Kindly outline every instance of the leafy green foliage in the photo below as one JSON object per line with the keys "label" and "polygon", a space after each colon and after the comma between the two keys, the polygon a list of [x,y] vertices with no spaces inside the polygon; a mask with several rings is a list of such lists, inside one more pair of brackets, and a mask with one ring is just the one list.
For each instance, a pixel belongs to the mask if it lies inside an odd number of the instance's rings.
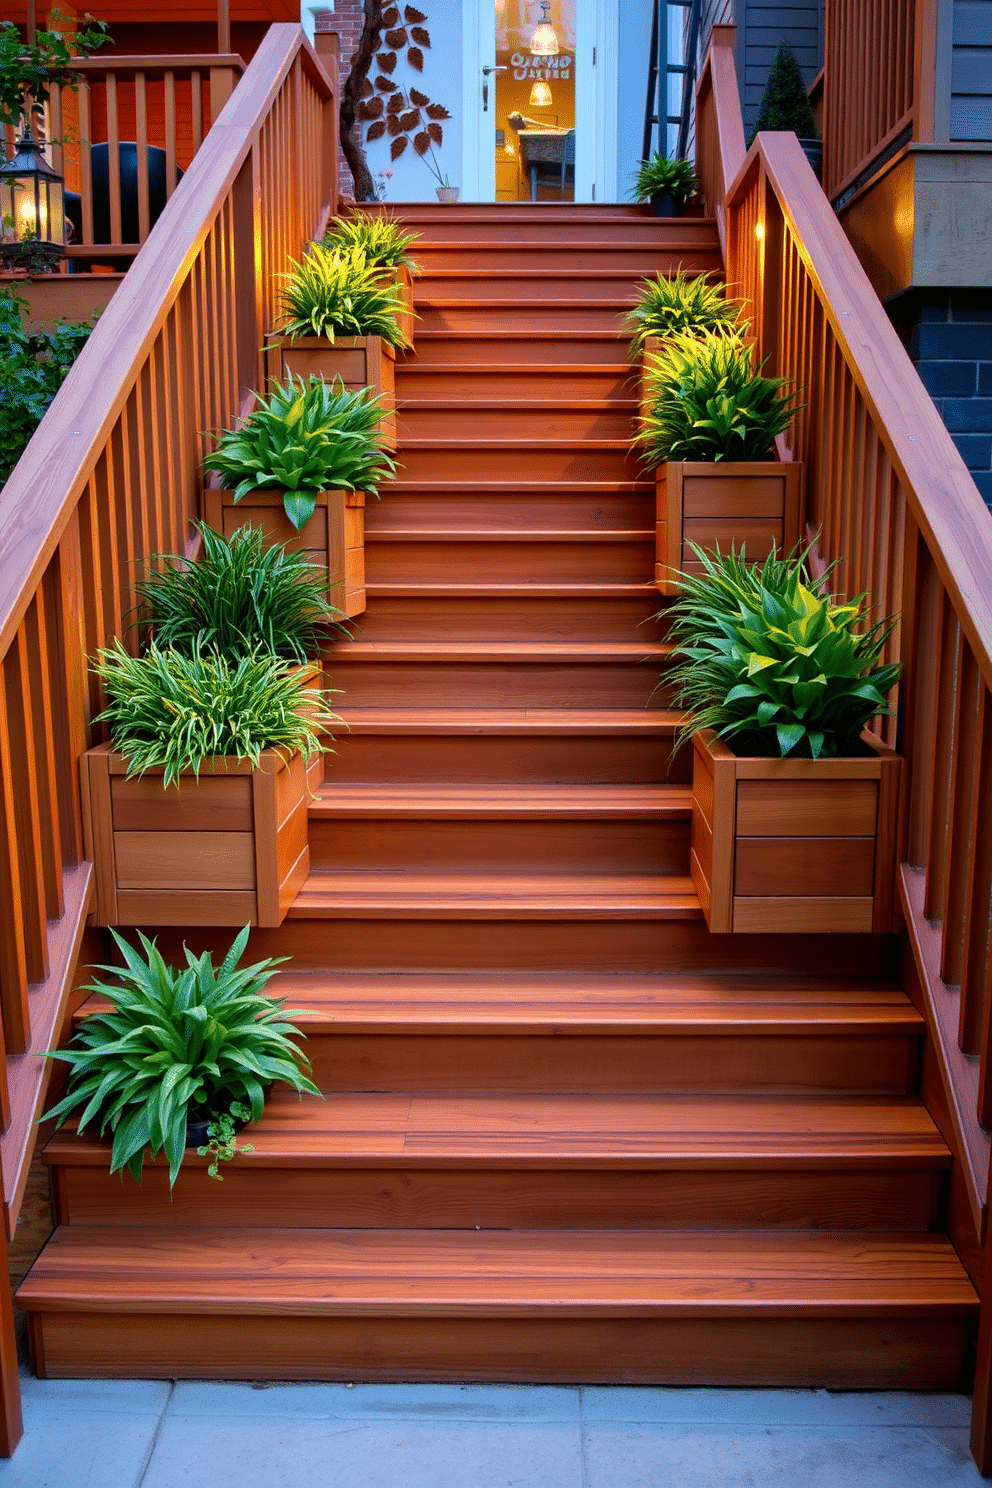
{"label": "leafy green foliage", "polygon": [[33,43],[26,41],[15,23],[8,21],[0,23],[0,126],[21,127],[28,107],[33,119],[44,121],[45,107],[53,87],[77,90],[82,75],[72,64],[73,59],[89,55],[110,40],[107,25],[87,14],[74,21],[53,10],[51,18],[54,22],[67,21],[66,36],[57,30],[38,29]]}
{"label": "leafy green foliage", "polygon": [[820,139],[806,87],[797,60],[784,39],[779,45],[763,91],[755,124],[748,141],[749,146],[760,131],[792,131],[801,139]]}
{"label": "leafy green foliage", "polygon": [[288,661],[301,662],[318,656],[329,633],[345,618],[326,600],[327,574],[303,553],[290,551],[282,544],[267,546],[263,530],[252,525],[235,530],[229,542],[204,523],[199,526],[203,554],[195,564],[179,554],[159,555],[154,562],[161,563],[135,585],[158,647],[178,650],[188,656],[212,648],[231,658],[261,651]]}
{"label": "leafy green foliage", "polygon": [[387,215],[354,211],[347,217],[337,217],[332,220],[324,239],[323,246],[332,252],[336,250],[348,254],[362,254],[369,265],[393,269],[403,264],[414,272],[418,267],[416,261],[409,257],[409,249],[422,235],[415,232],[403,232],[399,220]]}
{"label": "leafy green foliage", "polygon": [[656,193],[667,191],[677,198],[684,200],[698,185],[691,162],[682,158],[669,158],[656,151],[648,160],[642,161],[633,175],[632,194],[639,199],[646,199]]}
{"label": "leafy green foliage", "polygon": [[673,275],[660,274],[653,279],[645,280],[638,304],[624,316],[624,327],[633,337],[631,359],[641,354],[647,337],[664,337],[679,331],[697,332],[705,330],[735,334],[747,328],[740,323],[742,308],[739,304],[727,300],[722,287],[710,283],[705,276],[687,276],[681,268]]}
{"label": "leafy green foliage", "polygon": [[394,280],[358,251],[346,252],[314,244],[302,260],[293,264],[293,273],[282,276],[287,282],[281,292],[281,305],[286,317],[280,332],[290,336],[322,336],[333,342],[337,336],[358,337],[377,335],[395,346],[404,347],[407,343],[399,327],[397,316],[404,310],[401,292]]}
{"label": "leafy green foliage", "polygon": [[27,329],[23,321],[28,302],[6,289],[0,296],[0,488],[6,482],[91,331],[92,323],[70,323],[60,319],[52,329]]}
{"label": "leafy green foliage", "polygon": [[207,1175],[223,1182],[223,1176],[220,1170],[220,1163],[231,1161],[238,1152],[249,1152],[254,1150],[254,1143],[237,1144],[236,1135],[239,1128],[238,1123],[245,1124],[252,1118],[250,1108],[237,1101],[232,1101],[228,1111],[219,1113],[207,1126],[208,1143],[197,1147],[197,1155],[209,1156],[211,1160],[207,1168]]}
{"label": "leafy green foliage", "polygon": [[257,397],[257,403],[237,429],[221,434],[217,449],[204,460],[204,470],[218,472],[227,487],[233,488],[235,503],[254,488],[282,489],[286,513],[298,531],[313,514],[317,492],[346,488],[376,493],[380,479],[395,472],[395,462],[385,449],[380,402],[367,388],[349,392],[338,377],[329,385],[320,377],[294,379],[291,373],[284,384],[275,383],[268,398]]}
{"label": "leafy green foliage", "polygon": [[659,352],[645,359],[647,406],[635,441],[641,445],[645,465],[652,467],[666,461],[758,461],[773,458],[775,436],[787,429],[797,410],[797,393],[784,394],[787,379],[766,377],[753,369],[751,349],[736,338],[705,331],[672,334]]}
{"label": "leafy green foliage", "polygon": [[94,980],[84,989],[110,1000],[114,1010],[85,1018],[67,1049],[50,1054],[71,1066],[67,1094],[46,1116],[62,1124],[71,1113],[79,1110],[78,1131],[93,1123],[113,1137],[111,1173],[126,1168],[140,1181],[145,1150],[165,1153],[172,1186],[183,1162],[188,1120],[222,1113],[238,1101],[255,1121],[262,1116],[265,1087],[279,1079],[300,1093],[321,1094],[309,1077],[310,1064],[294,1040],[301,1035],[291,1019],[300,1015],[263,992],[282,958],[271,958],[238,970],[250,934],[247,925],[238,935],[216,972],[208,952],[197,958],[184,947],[187,965],[180,971],[166,965],[155,944],[139,932],[140,952],[111,930],[125,966],[95,966],[113,981]]}
{"label": "leafy green foliage", "polygon": [[784,560],[773,554],[762,564],[747,564],[742,554],[712,556],[692,544],[703,574],[679,574],[681,595],[669,612],[678,661],[670,676],[677,704],[691,715],[678,741],[681,745],[698,728],[712,728],[742,755],[818,758],[858,754],[861,731],[869,721],[886,710],[886,696],[899,678],[901,666],[881,662],[891,622],[868,623],[864,595],[845,603],[833,603],[826,591],[829,574],[812,581],[801,553]]}
{"label": "leafy green foliage", "polygon": [[199,775],[204,763],[216,756],[231,756],[257,764],[262,750],[275,750],[287,758],[299,753],[308,756],[322,749],[315,730],[337,721],[301,673],[292,671],[286,663],[257,651],[232,659],[216,652],[195,650],[188,657],[175,650],[161,650],[152,642],[146,655],[134,659],[116,638],[112,647],[99,652],[93,669],[106,688],[110,703],[96,721],[109,722],[112,742],[128,763],[128,779],[152,768],[164,767],[163,787],[176,783],[184,770]]}

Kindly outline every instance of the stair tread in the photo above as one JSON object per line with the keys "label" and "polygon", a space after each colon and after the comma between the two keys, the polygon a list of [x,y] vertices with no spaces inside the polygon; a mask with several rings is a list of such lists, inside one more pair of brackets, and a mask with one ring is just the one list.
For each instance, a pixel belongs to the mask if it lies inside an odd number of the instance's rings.
{"label": "stair tread", "polygon": [[312,871],[289,911],[290,918],[334,917],[347,918],[539,918],[701,918],[702,914],[692,881],[687,875],[521,874],[333,870]]}
{"label": "stair tread", "polygon": [[588,530],[576,529],[478,528],[456,529],[438,528],[379,528],[371,527],[366,529],[365,538],[366,543],[410,542],[547,543],[655,543],[655,529],[610,529]]}
{"label": "stair tread", "polygon": [[689,787],[645,785],[548,785],[532,784],[484,785],[428,783],[338,783],[332,779],[319,786],[318,799],[309,808],[312,817],[407,818],[552,818],[685,818],[691,814],[691,791]]}
{"label": "stair tread", "polygon": [[[846,1096],[806,1097],[714,1095],[359,1092],[331,1093],[324,1101],[278,1090],[269,1097],[262,1120],[243,1133],[254,1149],[239,1158],[239,1167],[369,1165],[382,1161],[401,1166],[639,1167],[692,1169],[728,1165],[747,1168],[842,1165],[847,1168],[948,1167],[951,1153],[921,1102],[910,1098]],[[43,1157],[48,1165],[104,1166],[109,1142],[63,1129],[47,1146]],[[209,1160],[190,1152],[186,1160],[200,1167]]]}
{"label": "stair tread", "polygon": [[379,709],[357,709],[343,706],[337,711],[351,733],[387,732],[473,734],[656,734],[672,735],[681,722],[682,714],[670,710],[624,709],[592,710],[553,710],[522,707],[517,709],[443,709],[439,708]]}
{"label": "stair tread", "polygon": [[568,376],[605,376],[625,374],[632,377],[638,373],[637,367],[624,359],[619,359],[614,363],[508,363],[500,363],[498,369],[484,364],[447,362],[427,365],[403,360],[398,367],[402,377],[435,376],[439,374],[466,376],[490,376],[495,369],[502,375],[514,375],[529,376],[548,374]]}
{"label": "stair tread", "polygon": [[579,411],[601,410],[608,411],[627,410],[636,411],[640,401],[635,397],[607,399],[570,399],[548,400],[456,398],[443,396],[439,397],[403,398],[397,400],[397,410],[430,410],[439,411],[478,410],[495,415],[514,411],[563,413],[572,410]]}
{"label": "stair tread", "polygon": [[584,481],[562,480],[529,482],[518,480],[473,481],[462,478],[446,481],[400,478],[383,487],[383,495],[394,493],[401,495],[423,492],[446,495],[457,493],[490,495],[502,497],[509,492],[525,495],[542,495],[551,492],[557,495],[641,494],[655,498],[655,485],[653,481]]}
{"label": "stair tread", "polygon": [[674,646],[660,642],[625,642],[621,641],[585,642],[534,642],[510,640],[480,641],[420,640],[406,641],[373,641],[357,639],[330,644],[324,653],[324,663],[332,667],[342,662],[378,659],[386,661],[401,660],[429,661],[458,660],[466,661],[599,662],[639,660],[665,661],[671,654]]}
{"label": "stair tread", "polygon": [[849,1315],[974,1315],[977,1297],[948,1239],[936,1234],[697,1232],[687,1234],[604,1231],[504,1231],[199,1229],[73,1225],[58,1229],[17,1294],[20,1307],[53,1312],[113,1306],[114,1312],[284,1314],[305,1310],[308,1315],[532,1316],[735,1316],[835,1311]]}
{"label": "stair tread", "polygon": [[369,597],[404,598],[416,597],[527,598],[607,598],[650,597],[662,602],[654,583],[609,584],[587,583],[524,583],[517,581],[486,583],[444,582],[431,583],[417,582],[406,583],[390,581],[382,583],[368,582],[365,590]]}

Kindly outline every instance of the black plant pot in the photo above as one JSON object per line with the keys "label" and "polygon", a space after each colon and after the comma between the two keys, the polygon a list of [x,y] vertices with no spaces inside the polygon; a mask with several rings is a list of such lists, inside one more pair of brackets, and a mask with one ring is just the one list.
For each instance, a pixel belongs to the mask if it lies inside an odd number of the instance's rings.
{"label": "black plant pot", "polygon": [[[195,1112],[190,1113],[187,1120],[186,1149],[193,1149],[208,1145],[210,1140],[208,1128],[222,1112],[201,1114],[203,1108],[197,1108]],[[239,1132],[248,1124],[245,1120],[235,1119],[234,1123],[235,1133]]]}
{"label": "black plant pot", "polygon": [[797,137],[804,153],[818,181],[822,181],[823,153],[823,144],[821,140]]}
{"label": "black plant pot", "polygon": [[667,190],[652,192],[649,199],[652,216],[658,217],[675,217],[681,215],[684,204],[682,198]]}

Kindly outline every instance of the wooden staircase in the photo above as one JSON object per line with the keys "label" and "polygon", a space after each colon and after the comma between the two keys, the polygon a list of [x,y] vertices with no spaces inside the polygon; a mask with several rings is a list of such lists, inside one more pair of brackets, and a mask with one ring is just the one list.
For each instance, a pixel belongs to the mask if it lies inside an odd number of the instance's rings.
{"label": "wooden staircase", "polygon": [[617,320],[644,273],[677,266],[720,273],[715,227],[704,220],[655,221],[632,207],[418,207],[404,213],[423,234],[416,356],[397,362],[402,477],[368,508],[369,607],[354,638],[327,658],[345,723],[311,814],[312,873],[282,929],[254,935],[253,952],[294,957],[278,988],[302,1016],[323,1101],[276,1095],[221,1185],[191,1155],[171,1198],[161,1164],[138,1187],[108,1177],[106,1147],[64,1132],[47,1145],[61,1225],[19,1293],[41,1375],[591,1381],[952,1388],[963,1384],[976,1295],[943,1231],[951,1155],[917,1095],[924,1022],[897,983],[890,942],[874,937],[709,936],[688,875],[688,751],[670,759],[676,719],[662,682],[668,648],[653,577],[653,492],[628,452],[635,398]]}

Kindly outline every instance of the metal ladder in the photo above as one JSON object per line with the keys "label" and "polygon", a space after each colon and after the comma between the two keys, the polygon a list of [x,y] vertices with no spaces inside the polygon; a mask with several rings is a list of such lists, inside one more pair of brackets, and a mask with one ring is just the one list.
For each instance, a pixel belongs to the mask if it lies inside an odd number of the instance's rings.
{"label": "metal ladder", "polygon": [[[686,153],[692,109],[700,19],[701,0],[655,0],[652,10],[652,24],[648,80],[643,133],[642,160],[648,160],[652,154],[654,130],[657,126],[657,150],[668,156],[668,126],[677,125],[679,130],[675,156],[684,157]],[[677,61],[670,55],[669,34],[669,15],[672,10],[681,11],[684,52],[679,51]],[[682,104],[679,114],[668,113],[669,79],[672,73],[682,78]]]}

